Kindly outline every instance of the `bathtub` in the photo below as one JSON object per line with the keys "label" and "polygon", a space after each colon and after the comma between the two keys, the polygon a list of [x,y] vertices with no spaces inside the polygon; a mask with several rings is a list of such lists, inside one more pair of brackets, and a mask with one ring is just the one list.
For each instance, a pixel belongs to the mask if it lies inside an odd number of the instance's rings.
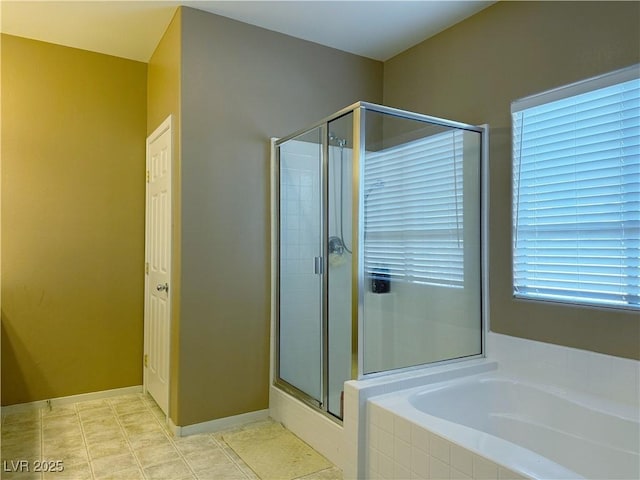
{"label": "bathtub", "polygon": [[431,384],[371,398],[367,402],[369,421],[368,475],[372,478],[522,478],[549,479],[580,478],[597,479],[640,479],[640,410],[636,406],[609,401],[595,396],[528,382],[494,371]]}

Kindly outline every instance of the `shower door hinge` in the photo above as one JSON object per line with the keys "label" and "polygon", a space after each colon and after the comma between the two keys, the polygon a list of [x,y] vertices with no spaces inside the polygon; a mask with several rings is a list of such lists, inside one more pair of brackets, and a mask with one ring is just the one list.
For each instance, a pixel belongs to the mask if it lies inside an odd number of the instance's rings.
{"label": "shower door hinge", "polygon": [[144,367],[148,367],[148,354],[144,354],[143,360],[144,366]]}
{"label": "shower door hinge", "polygon": [[318,275],[322,275],[324,270],[323,257],[321,256],[317,256],[319,257],[314,257],[314,273]]}
{"label": "shower door hinge", "polygon": [[149,263],[147,262],[145,262],[145,274],[148,274],[149,272]]}
{"label": "shower door hinge", "polygon": [[146,172],[146,183],[149,183],[150,179],[150,174],[148,170]]}

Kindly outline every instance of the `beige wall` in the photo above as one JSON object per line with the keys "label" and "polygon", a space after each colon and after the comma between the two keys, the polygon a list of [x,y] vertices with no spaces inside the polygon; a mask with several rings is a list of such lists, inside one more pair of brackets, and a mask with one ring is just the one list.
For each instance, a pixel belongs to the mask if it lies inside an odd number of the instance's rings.
{"label": "beige wall", "polygon": [[169,413],[175,422],[175,415],[178,398],[178,389],[179,381],[178,368],[180,361],[179,350],[180,328],[180,267],[181,216],[180,212],[181,172],[180,162],[181,150],[180,145],[181,133],[181,96],[180,92],[181,82],[181,9],[178,9],[148,63],[147,92],[147,135],[151,134],[168,116],[172,114],[172,228],[172,276],[170,284],[172,316],[171,337],[170,396]]}
{"label": "beige wall", "polygon": [[292,133],[357,100],[380,102],[382,93],[382,67],[381,63],[185,7],[182,12],[182,282],[180,321],[180,346],[178,424],[185,425],[267,408],[268,404],[270,276],[269,138]]}
{"label": "beige wall", "polygon": [[490,305],[492,330],[501,333],[626,357],[640,358],[640,315],[627,311],[586,308],[513,300],[511,291],[511,211],[510,102],[516,99],[640,62],[640,4],[635,2],[500,2],[495,5],[386,62],[384,66],[384,102],[389,105],[474,124],[490,124]]}
{"label": "beige wall", "polygon": [[144,206],[144,173],[146,110],[146,64],[11,36],[3,36],[2,47],[2,280],[2,404],[5,405],[142,384]]}

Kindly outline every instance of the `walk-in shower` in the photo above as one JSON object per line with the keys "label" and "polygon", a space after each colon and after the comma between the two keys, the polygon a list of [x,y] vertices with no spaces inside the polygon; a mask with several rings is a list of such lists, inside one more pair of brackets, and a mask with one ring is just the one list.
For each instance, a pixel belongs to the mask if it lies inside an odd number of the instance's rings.
{"label": "walk-in shower", "polygon": [[275,302],[275,385],[339,420],[343,415],[343,382],[392,370],[482,355],[481,188],[482,128],[367,103],[358,102],[309,128],[276,141],[274,150]]}

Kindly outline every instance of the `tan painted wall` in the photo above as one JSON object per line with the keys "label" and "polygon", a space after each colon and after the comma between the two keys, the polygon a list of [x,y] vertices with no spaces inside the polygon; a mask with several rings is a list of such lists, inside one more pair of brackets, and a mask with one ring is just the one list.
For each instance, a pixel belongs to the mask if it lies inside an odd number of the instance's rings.
{"label": "tan painted wall", "polygon": [[268,408],[270,284],[269,138],[292,133],[357,100],[380,102],[382,93],[382,64],[377,62],[186,7],[182,12],[182,247],[180,333],[179,398],[177,424],[185,425]]}
{"label": "tan painted wall", "polygon": [[11,36],[3,36],[2,49],[2,296],[2,405],[142,384],[144,204],[144,174],[146,118],[146,64]]}
{"label": "tan painted wall", "polygon": [[181,130],[181,97],[180,93],[181,83],[181,9],[178,9],[152,56],[148,64],[147,93],[147,135],[151,134],[168,116],[172,114],[172,139],[173,143],[172,154],[172,219],[173,223],[172,246],[172,276],[170,284],[172,316],[171,341],[170,398],[169,413],[175,423],[175,415],[178,398],[178,389],[179,381],[178,368],[180,361],[179,350],[180,328],[180,268],[181,216],[180,212],[181,172],[180,162],[181,150],[180,146]]}
{"label": "tan painted wall", "polygon": [[475,124],[489,123],[490,127],[490,305],[492,330],[501,333],[626,357],[640,358],[640,315],[626,311],[586,308],[513,300],[511,291],[511,209],[510,102],[516,99],[640,62],[640,4],[635,2],[500,2],[495,5],[386,62],[384,66],[384,104]]}

